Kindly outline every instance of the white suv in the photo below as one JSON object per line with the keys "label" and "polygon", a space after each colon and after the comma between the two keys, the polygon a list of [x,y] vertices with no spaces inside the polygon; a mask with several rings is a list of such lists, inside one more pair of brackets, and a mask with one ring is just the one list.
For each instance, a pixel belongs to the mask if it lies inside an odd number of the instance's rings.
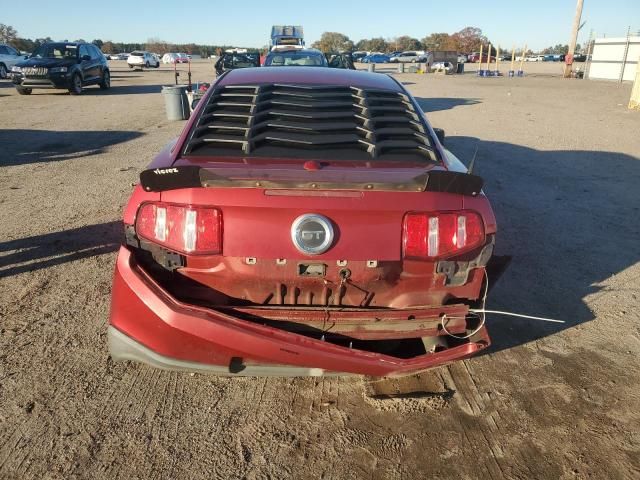
{"label": "white suv", "polygon": [[388,60],[392,63],[413,63],[420,62],[425,55],[425,51],[406,51]]}
{"label": "white suv", "polygon": [[8,45],[0,44],[0,79],[4,79],[7,78],[8,73],[15,64],[26,59],[27,56],[22,55],[14,48]]}
{"label": "white suv", "polygon": [[134,68],[135,67],[140,68],[144,67],[149,68],[151,67],[158,68],[160,64],[160,62],[156,56],[149,52],[143,51],[133,51],[126,60],[130,68]]}

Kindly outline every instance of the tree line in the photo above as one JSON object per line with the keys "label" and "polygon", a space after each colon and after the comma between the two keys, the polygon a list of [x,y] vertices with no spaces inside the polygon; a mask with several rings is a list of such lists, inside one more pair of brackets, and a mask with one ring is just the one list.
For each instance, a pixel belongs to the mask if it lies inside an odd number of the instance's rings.
{"label": "tree line", "polygon": [[[430,34],[421,39],[408,36],[401,36],[390,39],[376,37],[353,42],[347,35],[337,32],[324,32],[319,40],[313,43],[312,47],[320,49],[324,52],[347,51],[369,51],[387,53],[398,51],[420,50],[429,51],[456,51],[460,53],[468,54],[479,51],[480,45],[484,45],[485,52],[491,42],[481,29],[476,27],[467,27],[452,34],[444,32]],[[548,54],[567,54],[569,45],[558,44],[544,49],[539,53]],[[492,45],[491,55],[497,55],[497,45]],[[501,49],[501,54],[511,55],[511,49]],[[522,55],[522,48],[516,48],[515,51],[517,55]],[[584,51],[579,43],[576,47],[576,52]],[[528,48],[524,55],[531,55],[535,53]]]}
{"label": "tree line", "polygon": [[[479,27],[467,27],[459,31],[451,34],[443,32],[430,34],[421,39],[408,36],[401,36],[389,39],[375,37],[354,42],[346,35],[338,32],[324,32],[319,40],[313,43],[312,47],[325,52],[352,51],[359,50],[381,52],[416,50],[434,51],[443,50],[455,51],[466,54],[478,51],[482,43],[486,48],[490,42]],[[133,43],[106,41],[95,39],[90,42],[96,45],[106,54],[129,52],[136,50],[145,50],[160,54],[171,52],[183,52],[207,57],[213,54],[219,55],[222,51],[234,47],[229,45],[175,44],[167,42],[158,38],[150,38],[144,43]],[[0,43],[9,44],[21,51],[33,52],[40,44],[53,41],[50,37],[31,39],[20,37],[15,29],[8,25],[0,24]],[[566,54],[569,46],[559,44],[545,49],[540,53],[547,54]],[[492,55],[497,54],[495,46],[492,46]],[[581,51],[580,45],[576,45],[576,51]],[[76,39],[77,42],[85,42],[85,39]],[[525,54],[533,54],[530,49]],[[510,52],[506,50],[501,51],[506,54]],[[515,53],[521,53],[517,48]],[[61,41],[70,41],[66,39]]]}
{"label": "tree line", "polygon": [[[135,43],[104,41],[101,39],[95,39],[89,42],[84,39],[62,39],[58,41],[71,41],[75,42],[92,43],[97,46],[106,54],[129,52],[136,50],[145,50],[160,54],[172,52],[184,52],[190,54],[200,55],[204,57],[214,54],[218,54],[228,48],[232,48],[232,46],[222,45],[206,45],[190,43],[188,44],[175,44],[167,42],[157,38],[150,38],[144,43]],[[32,52],[42,44],[54,41],[51,37],[47,37],[32,39],[20,37],[17,31],[11,26],[0,23],[0,43],[8,44],[21,51],[28,52]]]}
{"label": "tree line", "polygon": [[487,45],[489,41],[480,28],[474,27],[467,27],[453,34],[445,33],[433,33],[421,39],[408,36],[401,36],[390,39],[379,37],[364,39],[354,43],[348,36],[338,32],[324,32],[319,40],[313,43],[312,47],[317,48],[325,52],[362,50],[366,51],[387,52],[413,50],[424,50],[428,51],[441,50],[449,50],[464,53],[471,53],[479,50],[481,44]]}
{"label": "tree line", "polygon": [[[469,53],[478,50],[481,43],[487,44],[488,40],[479,27],[467,27],[453,34],[443,33],[434,33],[425,37],[421,40],[408,36],[401,36],[391,39],[386,39],[379,37],[361,40],[355,43],[342,33],[334,32],[324,32],[319,40],[311,46],[326,52],[364,50],[385,52],[411,50],[455,50],[460,52]],[[115,42],[107,40],[95,39],[90,42],[96,45],[106,54],[128,52],[135,50],[146,50],[156,53],[163,54],[169,52],[185,52],[191,54],[198,54],[204,57],[214,54],[218,54],[225,49],[233,47],[226,45],[176,44],[164,41],[158,38],[150,38],[144,43]],[[6,25],[0,24],[0,41],[7,43],[22,51],[31,52],[43,43],[53,41],[50,37],[32,39],[21,38],[13,27]],[[76,39],[72,41],[84,42],[84,39]],[[70,41],[66,39],[61,41]]]}
{"label": "tree line", "polygon": [[[542,50],[540,53],[545,54],[567,54],[570,47],[566,44],[558,44],[554,46],[550,46]],[[576,44],[575,52],[579,52],[583,49],[580,44]]]}

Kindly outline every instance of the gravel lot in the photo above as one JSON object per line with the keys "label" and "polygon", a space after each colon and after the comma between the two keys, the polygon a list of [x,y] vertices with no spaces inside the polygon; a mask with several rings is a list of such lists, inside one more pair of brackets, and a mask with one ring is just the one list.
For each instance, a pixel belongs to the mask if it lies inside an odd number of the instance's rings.
{"label": "gravel lot", "polygon": [[[528,77],[520,79],[404,74],[397,76],[419,100],[434,125],[446,129],[448,147],[466,162],[478,148],[476,171],[484,177],[499,222],[498,253],[514,255],[511,267],[490,295],[489,308],[565,319],[564,326],[493,316],[487,323],[495,345],[485,355],[400,381],[365,379],[231,379],[157,371],[141,365],[112,363],[107,356],[106,333],[112,269],[120,236],[120,214],[140,170],[184,125],[166,121],[160,87],[173,81],[171,68],[131,73],[123,62],[112,62],[113,89],[105,93],[92,86],[76,99],[63,92],[39,91],[28,97],[19,96],[6,80],[0,84],[0,478],[41,479],[356,478],[386,479],[415,478],[615,478],[640,478],[640,157],[640,114],[626,110],[631,85],[559,79],[560,64],[527,65]],[[416,398],[384,400],[372,395],[397,389],[429,392]],[[195,80],[213,79],[211,62],[194,63]]]}

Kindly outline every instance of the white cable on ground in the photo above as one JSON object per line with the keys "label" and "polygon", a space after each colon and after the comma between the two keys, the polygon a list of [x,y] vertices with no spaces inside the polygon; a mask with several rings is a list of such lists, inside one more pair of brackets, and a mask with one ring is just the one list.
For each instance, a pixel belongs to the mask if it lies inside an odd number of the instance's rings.
{"label": "white cable on ground", "polygon": [[[484,326],[486,319],[486,314],[488,313],[500,315],[510,316],[529,319],[554,323],[567,323],[563,320],[561,320],[514,313],[510,312],[493,310],[487,310],[483,309],[468,309],[469,313],[480,317],[481,313],[481,321],[478,327],[470,333],[464,336],[455,335],[449,332],[446,327],[445,322],[446,319],[467,318],[465,317],[453,317],[444,315],[441,320],[441,325],[445,333],[450,336],[457,339],[467,339],[476,334]],[[482,306],[486,305],[486,301],[488,290],[488,276],[485,271],[484,277],[485,279],[485,291],[482,300]]]}
{"label": "white cable on ground", "polygon": [[483,314],[489,313],[510,316],[518,317],[549,322],[556,323],[566,323],[566,321],[562,320],[548,318],[544,317],[540,317],[528,315],[520,314],[509,312],[492,310],[476,309],[469,309],[470,312],[477,313],[485,313]]}

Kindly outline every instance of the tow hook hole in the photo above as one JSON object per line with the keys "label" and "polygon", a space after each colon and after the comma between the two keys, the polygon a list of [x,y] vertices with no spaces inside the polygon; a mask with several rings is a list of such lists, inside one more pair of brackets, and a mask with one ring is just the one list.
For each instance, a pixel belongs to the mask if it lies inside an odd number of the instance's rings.
{"label": "tow hook hole", "polygon": [[302,276],[306,276],[323,277],[326,275],[326,264],[298,264],[298,275]]}
{"label": "tow hook hole", "polygon": [[406,318],[409,320],[415,320],[415,315],[410,315]]}
{"label": "tow hook hole", "polygon": [[339,275],[342,280],[348,280],[351,276],[351,270],[349,269],[342,269],[339,271]]}

